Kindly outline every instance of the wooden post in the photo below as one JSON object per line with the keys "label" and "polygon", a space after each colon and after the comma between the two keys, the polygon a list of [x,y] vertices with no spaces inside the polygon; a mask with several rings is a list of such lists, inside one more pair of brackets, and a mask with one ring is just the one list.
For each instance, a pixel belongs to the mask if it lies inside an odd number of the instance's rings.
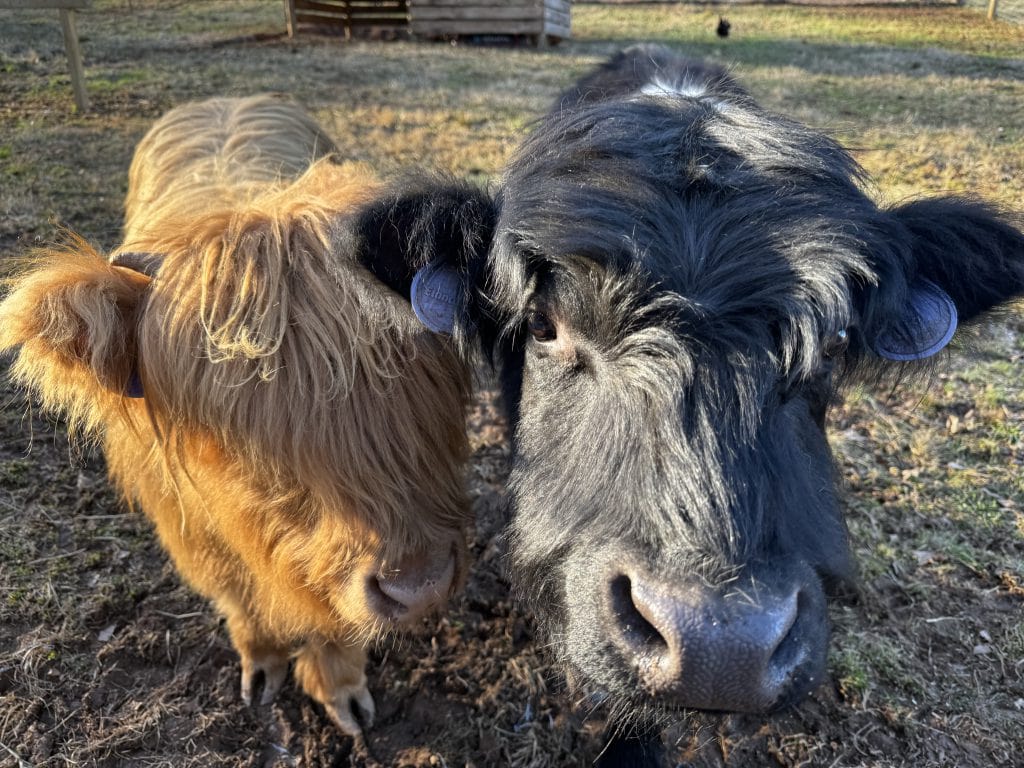
{"label": "wooden post", "polygon": [[89,102],[85,87],[83,64],[75,22],[75,9],[61,8],[59,12],[62,26],[71,79],[75,97],[75,101],[79,111],[84,112],[89,109]]}
{"label": "wooden post", "polygon": [[284,0],[287,34],[289,38],[293,38],[295,36],[296,28],[296,14],[294,0]]}
{"label": "wooden post", "polygon": [[990,0],[989,3],[987,16],[988,20],[995,20],[997,12],[997,4],[998,0]]}
{"label": "wooden post", "polygon": [[93,0],[0,0],[0,9],[26,10],[47,9],[55,9],[59,10],[66,52],[76,105],[80,112],[90,109],[85,84],[82,57],[75,22],[75,9],[88,8]]}

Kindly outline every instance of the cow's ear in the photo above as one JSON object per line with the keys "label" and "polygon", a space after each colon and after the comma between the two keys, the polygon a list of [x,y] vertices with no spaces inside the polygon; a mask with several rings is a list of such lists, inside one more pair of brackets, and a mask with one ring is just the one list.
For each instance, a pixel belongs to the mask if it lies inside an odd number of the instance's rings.
{"label": "cow's ear", "polygon": [[118,266],[106,260],[82,240],[72,237],[64,247],[41,250],[29,257],[8,281],[9,292],[0,305],[0,351],[18,348],[11,370],[13,377],[41,397],[45,407],[68,416],[71,422],[89,428],[94,426],[91,416],[105,402],[116,402],[133,393],[137,365],[136,332],[137,313],[151,278],[134,266]]}
{"label": "cow's ear", "polygon": [[958,327],[976,319],[1005,302],[1024,295],[1024,233],[989,206],[976,201],[954,198],[938,198],[913,202],[891,210],[897,225],[894,258],[880,270],[880,284],[869,303],[864,331],[868,347],[880,358],[901,362],[927,359],[943,349],[953,338]]}
{"label": "cow's ear", "polygon": [[445,179],[420,179],[405,182],[366,206],[356,219],[356,249],[361,263],[384,284],[411,302],[418,317],[433,331],[444,333],[461,324],[471,310],[472,295],[481,278],[494,227],[495,207],[490,196],[474,185]]}
{"label": "cow's ear", "polygon": [[913,265],[917,275],[940,287],[952,299],[963,322],[968,322],[995,307],[1024,293],[1024,234],[1005,217],[988,205],[977,201],[954,198],[938,198],[918,201],[895,208],[892,212],[909,233]]}

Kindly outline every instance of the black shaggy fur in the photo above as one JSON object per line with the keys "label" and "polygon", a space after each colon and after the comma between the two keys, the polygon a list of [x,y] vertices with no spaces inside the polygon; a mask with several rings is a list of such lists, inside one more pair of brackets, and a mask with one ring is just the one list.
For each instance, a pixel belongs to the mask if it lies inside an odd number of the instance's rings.
{"label": "black shaggy fur", "polygon": [[[556,653],[582,688],[601,694],[615,714],[634,721],[688,707],[758,711],[789,705],[822,680],[827,643],[826,593],[856,578],[824,433],[825,412],[840,387],[855,377],[927,364],[884,361],[872,351],[879,336],[904,321],[923,278],[952,296],[963,323],[1024,292],[1024,236],[1005,216],[979,201],[947,197],[882,209],[865,194],[861,170],[845,149],[815,130],[765,110],[726,72],[652,45],[626,49],[567,90],[514,154],[489,211],[473,191],[456,228],[461,234],[476,227],[491,248],[476,265],[461,264],[469,302],[461,330],[496,360],[514,433],[512,578],[545,629]],[[771,687],[746,691],[739,645],[718,665],[713,638],[720,618],[759,629],[776,621],[757,614],[774,604],[790,606],[777,646],[769,642]],[[391,206],[410,222],[437,215],[419,194]],[[702,632],[699,644],[684,636],[681,661],[665,651],[677,629]],[[678,669],[707,669],[703,682],[678,677]]]}

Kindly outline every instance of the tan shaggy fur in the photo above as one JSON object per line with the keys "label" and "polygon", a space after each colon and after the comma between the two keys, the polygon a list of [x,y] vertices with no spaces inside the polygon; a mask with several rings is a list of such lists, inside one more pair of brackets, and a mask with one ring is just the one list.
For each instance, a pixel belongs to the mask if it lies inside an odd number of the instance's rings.
{"label": "tan shaggy fur", "polygon": [[[79,238],[32,255],[0,307],[0,349],[19,348],[11,373],[80,433],[100,439],[115,483],[148,514],[182,575],[223,612],[243,666],[243,695],[250,696],[258,672],[265,676],[265,701],[279,687],[292,654],[299,683],[351,734],[359,731],[349,705],[373,715],[364,673],[365,644],[413,613],[390,621],[375,585],[392,578],[402,588],[428,583],[453,560],[455,573],[434,602],[444,601],[464,570],[467,503],[464,494],[466,372],[444,342],[419,326],[407,302],[383,287],[354,260],[347,225],[353,207],[375,195],[375,180],[365,168],[336,162],[337,148],[308,115],[288,100],[268,96],[189,103],[165,115],[139,144],[131,167],[123,245],[116,251],[155,254],[156,277],[113,264]],[[144,399],[124,395],[133,373],[142,380]]]}

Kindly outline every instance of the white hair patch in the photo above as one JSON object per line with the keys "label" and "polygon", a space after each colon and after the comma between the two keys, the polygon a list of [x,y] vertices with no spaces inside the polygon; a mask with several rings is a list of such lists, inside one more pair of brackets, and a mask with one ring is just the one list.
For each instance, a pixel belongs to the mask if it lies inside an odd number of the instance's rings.
{"label": "white hair patch", "polygon": [[682,96],[686,98],[695,99],[701,98],[707,94],[707,84],[688,80],[680,82],[669,82],[656,78],[641,87],[640,92],[645,95],[651,96],[674,97]]}

